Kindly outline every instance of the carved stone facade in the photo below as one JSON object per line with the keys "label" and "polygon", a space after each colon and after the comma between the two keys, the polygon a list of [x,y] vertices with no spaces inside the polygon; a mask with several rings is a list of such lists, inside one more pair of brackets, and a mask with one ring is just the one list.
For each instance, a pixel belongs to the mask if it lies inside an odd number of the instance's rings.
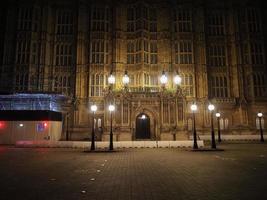
{"label": "carved stone facade", "polygon": [[[98,1],[51,0],[31,1],[12,1],[2,9],[1,17],[0,74],[0,87],[2,92],[17,93],[54,93],[63,94],[71,98],[69,109],[61,111],[69,118],[69,130],[74,141],[89,138],[93,120],[89,109],[91,104],[98,104],[98,110],[94,121],[98,140],[109,140],[110,117],[107,107],[111,102],[115,103],[116,109],[114,117],[114,140],[138,140],[136,131],[138,119],[142,114],[148,118],[150,134],[146,139],[157,140],[175,140],[186,139],[191,135],[192,123],[192,114],[189,108],[193,102],[197,102],[196,125],[199,134],[208,134],[210,130],[210,114],[206,107],[211,101],[222,115],[220,122],[223,134],[237,134],[256,133],[257,120],[256,113],[260,111],[267,114],[267,99],[266,34],[267,36],[266,8],[262,1],[217,1],[201,0],[195,1],[181,0],[157,1],[147,0],[134,1],[128,0],[104,0]],[[173,77],[178,72],[182,78],[181,88],[177,89],[173,82]],[[164,89],[160,84],[159,78],[164,70],[169,80]],[[130,82],[126,91],[122,83],[122,78],[126,70],[130,78]],[[110,91],[107,78],[111,72],[116,78],[116,83]]]}

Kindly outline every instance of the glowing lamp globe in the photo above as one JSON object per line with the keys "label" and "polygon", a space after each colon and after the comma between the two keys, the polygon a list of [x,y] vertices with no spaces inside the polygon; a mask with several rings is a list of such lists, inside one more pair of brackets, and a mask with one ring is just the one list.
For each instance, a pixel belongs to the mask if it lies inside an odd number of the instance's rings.
{"label": "glowing lamp globe", "polygon": [[115,76],[111,74],[110,75],[108,78],[108,83],[111,84],[115,84]]}
{"label": "glowing lamp globe", "polygon": [[213,111],[215,108],[216,107],[212,104],[210,104],[209,106],[208,104],[208,109],[209,111]]}
{"label": "glowing lamp globe", "polygon": [[221,115],[220,113],[216,113],[215,115],[218,119]]}
{"label": "glowing lamp globe", "polygon": [[163,73],[160,78],[160,80],[161,84],[165,85],[166,83],[167,85],[168,79],[164,72]]}
{"label": "glowing lamp globe", "polygon": [[197,110],[197,105],[196,104],[192,104],[191,107],[191,109],[193,112]]}
{"label": "glowing lamp globe", "polygon": [[109,105],[108,109],[111,113],[112,112],[115,110],[115,106],[113,105]]}
{"label": "glowing lamp globe", "polygon": [[176,85],[180,85],[182,81],[181,77],[179,75],[175,75],[174,78],[174,80],[173,80]]}
{"label": "glowing lamp globe", "polygon": [[97,106],[96,105],[92,105],[91,108],[91,109],[92,112],[96,112],[97,110]]}
{"label": "glowing lamp globe", "polygon": [[129,76],[126,74],[125,74],[122,79],[123,84],[125,85],[129,84],[130,80]]}
{"label": "glowing lamp globe", "polygon": [[263,117],[263,115],[260,111],[257,115],[259,118]]}

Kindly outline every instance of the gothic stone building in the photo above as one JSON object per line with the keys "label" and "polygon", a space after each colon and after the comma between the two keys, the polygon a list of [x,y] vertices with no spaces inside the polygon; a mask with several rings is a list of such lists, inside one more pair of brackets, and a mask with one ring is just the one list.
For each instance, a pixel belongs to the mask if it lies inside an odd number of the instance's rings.
{"label": "gothic stone building", "polygon": [[[192,113],[189,106],[194,102],[199,106],[196,115],[196,125],[198,134],[209,134],[211,118],[206,106],[211,102],[221,114],[220,124],[224,134],[256,134],[257,122],[256,112],[260,111],[267,114],[267,91],[266,42],[267,24],[266,7],[262,1],[231,0],[152,0],[76,0],[14,0],[1,7],[0,84],[3,93],[64,94],[68,99],[64,104],[61,111],[65,117],[65,126],[62,136],[63,140],[67,128],[72,140],[76,140],[88,138],[93,122],[89,106],[95,103],[98,107],[94,120],[98,140],[109,140],[110,116],[107,106],[113,102],[116,108],[113,120],[115,140],[136,140],[140,139],[163,140],[182,140],[190,137],[192,128]],[[178,72],[182,78],[181,86],[177,88],[173,82],[173,76]],[[130,79],[127,89],[122,85],[122,78],[126,70]],[[116,78],[115,86],[109,87],[107,79],[111,72]],[[159,79],[163,71],[169,79],[163,88]],[[146,121],[139,120],[145,116]]]}

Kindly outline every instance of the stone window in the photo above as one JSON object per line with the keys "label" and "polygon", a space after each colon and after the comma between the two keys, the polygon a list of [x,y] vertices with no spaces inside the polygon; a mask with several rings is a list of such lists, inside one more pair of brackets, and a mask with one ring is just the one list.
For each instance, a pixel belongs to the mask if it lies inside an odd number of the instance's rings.
{"label": "stone window", "polygon": [[91,44],[91,63],[96,64],[107,64],[108,62],[108,50],[109,46],[107,41],[106,43],[104,40],[93,40]]}
{"label": "stone window", "polygon": [[134,42],[128,42],[127,45],[127,64],[134,64],[135,62],[135,47]]}
{"label": "stone window", "polygon": [[128,103],[124,101],[123,103],[122,116],[123,116],[122,118],[123,120],[122,119],[123,124],[128,124],[129,118],[129,110]]}
{"label": "stone window", "polygon": [[127,32],[134,32],[140,30],[144,30],[152,32],[157,32],[157,16],[156,9],[152,8],[150,8],[147,6],[140,4],[136,6],[127,7]]}
{"label": "stone window", "polygon": [[157,64],[158,60],[157,54],[158,52],[157,46],[157,42],[151,41],[150,44],[150,63],[153,64]]}
{"label": "stone window", "polygon": [[35,9],[28,7],[22,7],[19,9],[18,16],[18,20],[17,27],[18,31],[31,31],[36,32],[38,28],[38,24],[40,12],[38,8],[33,8]]}
{"label": "stone window", "polygon": [[71,85],[71,79],[70,75],[66,74],[59,74],[55,76],[54,83],[54,91],[57,92],[63,93],[66,94],[70,94],[71,90],[70,91]]}
{"label": "stone window", "polygon": [[97,7],[93,7],[92,10],[91,20],[92,20],[91,26],[91,30],[94,31],[108,32],[109,30],[109,28],[110,12],[109,8],[105,7],[107,8],[101,7],[103,8]]}
{"label": "stone window", "polygon": [[21,40],[17,42],[16,51],[16,63],[19,64],[29,64],[30,54],[30,46],[31,44],[29,40]]}
{"label": "stone window", "polygon": [[219,122],[220,124],[220,130],[227,130],[229,127],[229,122],[228,118],[220,118]]}
{"label": "stone window", "polygon": [[187,9],[184,9],[180,8],[180,9],[175,10],[174,15],[174,31],[177,32],[191,32],[192,30],[192,19],[191,10]]}
{"label": "stone window", "polygon": [[251,64],[260,65],[264,64],[264,48],[262,43],[251,43],[250,48],[251,46]]}
{"label": "stone window", "polygon": [[256,97],[260,97],[267,96],[267,88],[266,79],[266,75],[262,74],[264,73],[257,72],[259,73],[254,73],[253,76],[254,92],[254,96]]}
{"label": "stone window", "polygon": [[221,98],[225,98],[229,96],[228,93],[228,82],[226,76],[220,75],[222,76],[218,75],[220,76],[212,76],[211,79],[210,88],[211,86],[211,95],[212,97]]}
{"label": "stone window", "polygon": [[104,76],[101,74],[94,74],[89,77],[91,78],[90,83],[91,88],[90,91],[90,96],[103,96],[104,80]]}
{"label": "stone window", "polygon": [[23,91],[27,90],[28,89],[29,77],[28,73],[24,72],[23,74],[23,72],[19,72],[16,76],[15,82],[16,84],[16,90]]}
{"label": "stone window", "polygon": [[261,32],[261,28],[260,17],[260,12],[259,10],[254,8],[251,8],[247,10],[247,17],[248,31],[252,33],[259,32]]}
{"label": "stone window", "polygon": [[66,43],[67,44],[62,44],[58,43],[56,46],[56,56],[55,54],[56,61],[55,65],[58,66],[72,66],[73,48],[74,47],[70,44]]}
{"label": "stone window", "polygon": [[175,64],[192,64],[193,57],[192,42],[190,41],[181,41],[176,43],[175,44]]}
{"label": "stone window", "polygon": [[181,83],[183,90],[184,88],[185,94],[185,95],[189,97],[193,97],[194,95],[194,89],[193,85],[194,87],[193,75],[191,74],[181,74],[182,81]]}
{"label": "stone window", "polygon": [[207,48],[208,59],[208,65],[212,67],[219,67],[226,66],[226,49],[224,45],[212,45]]}
{"label": "stone window", "polygon": [[74,18],[73,20],[73,15],[72,11],[66,10],[59,10],[57,11],[56,26],[56,34],[59,35],[72,35],[73,33],[73,24]]}
{"label": "stone window", "polygon": [[217,36],[226,34],[225,33],[225,23],[224,14],[220,12],[212,12],[214,13],[210,13],[207,18],[208,34],[212,36]]}

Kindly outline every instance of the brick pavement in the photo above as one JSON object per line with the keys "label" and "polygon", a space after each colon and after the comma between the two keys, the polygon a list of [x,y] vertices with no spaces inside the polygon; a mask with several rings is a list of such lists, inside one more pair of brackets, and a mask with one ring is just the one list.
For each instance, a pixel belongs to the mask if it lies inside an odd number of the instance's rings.
{"label": "brick pavement", "polygon": [[220,146],[226,150],[222,152],[194,152],[178,149],[125,149],[110,153],[85,153],[77,149],[23,149],[0,146],[0,199],[65,199],[130,200],[156,200],[160,199],[197,200],[224,200],[267,199],[267,144],[225,144]]}

